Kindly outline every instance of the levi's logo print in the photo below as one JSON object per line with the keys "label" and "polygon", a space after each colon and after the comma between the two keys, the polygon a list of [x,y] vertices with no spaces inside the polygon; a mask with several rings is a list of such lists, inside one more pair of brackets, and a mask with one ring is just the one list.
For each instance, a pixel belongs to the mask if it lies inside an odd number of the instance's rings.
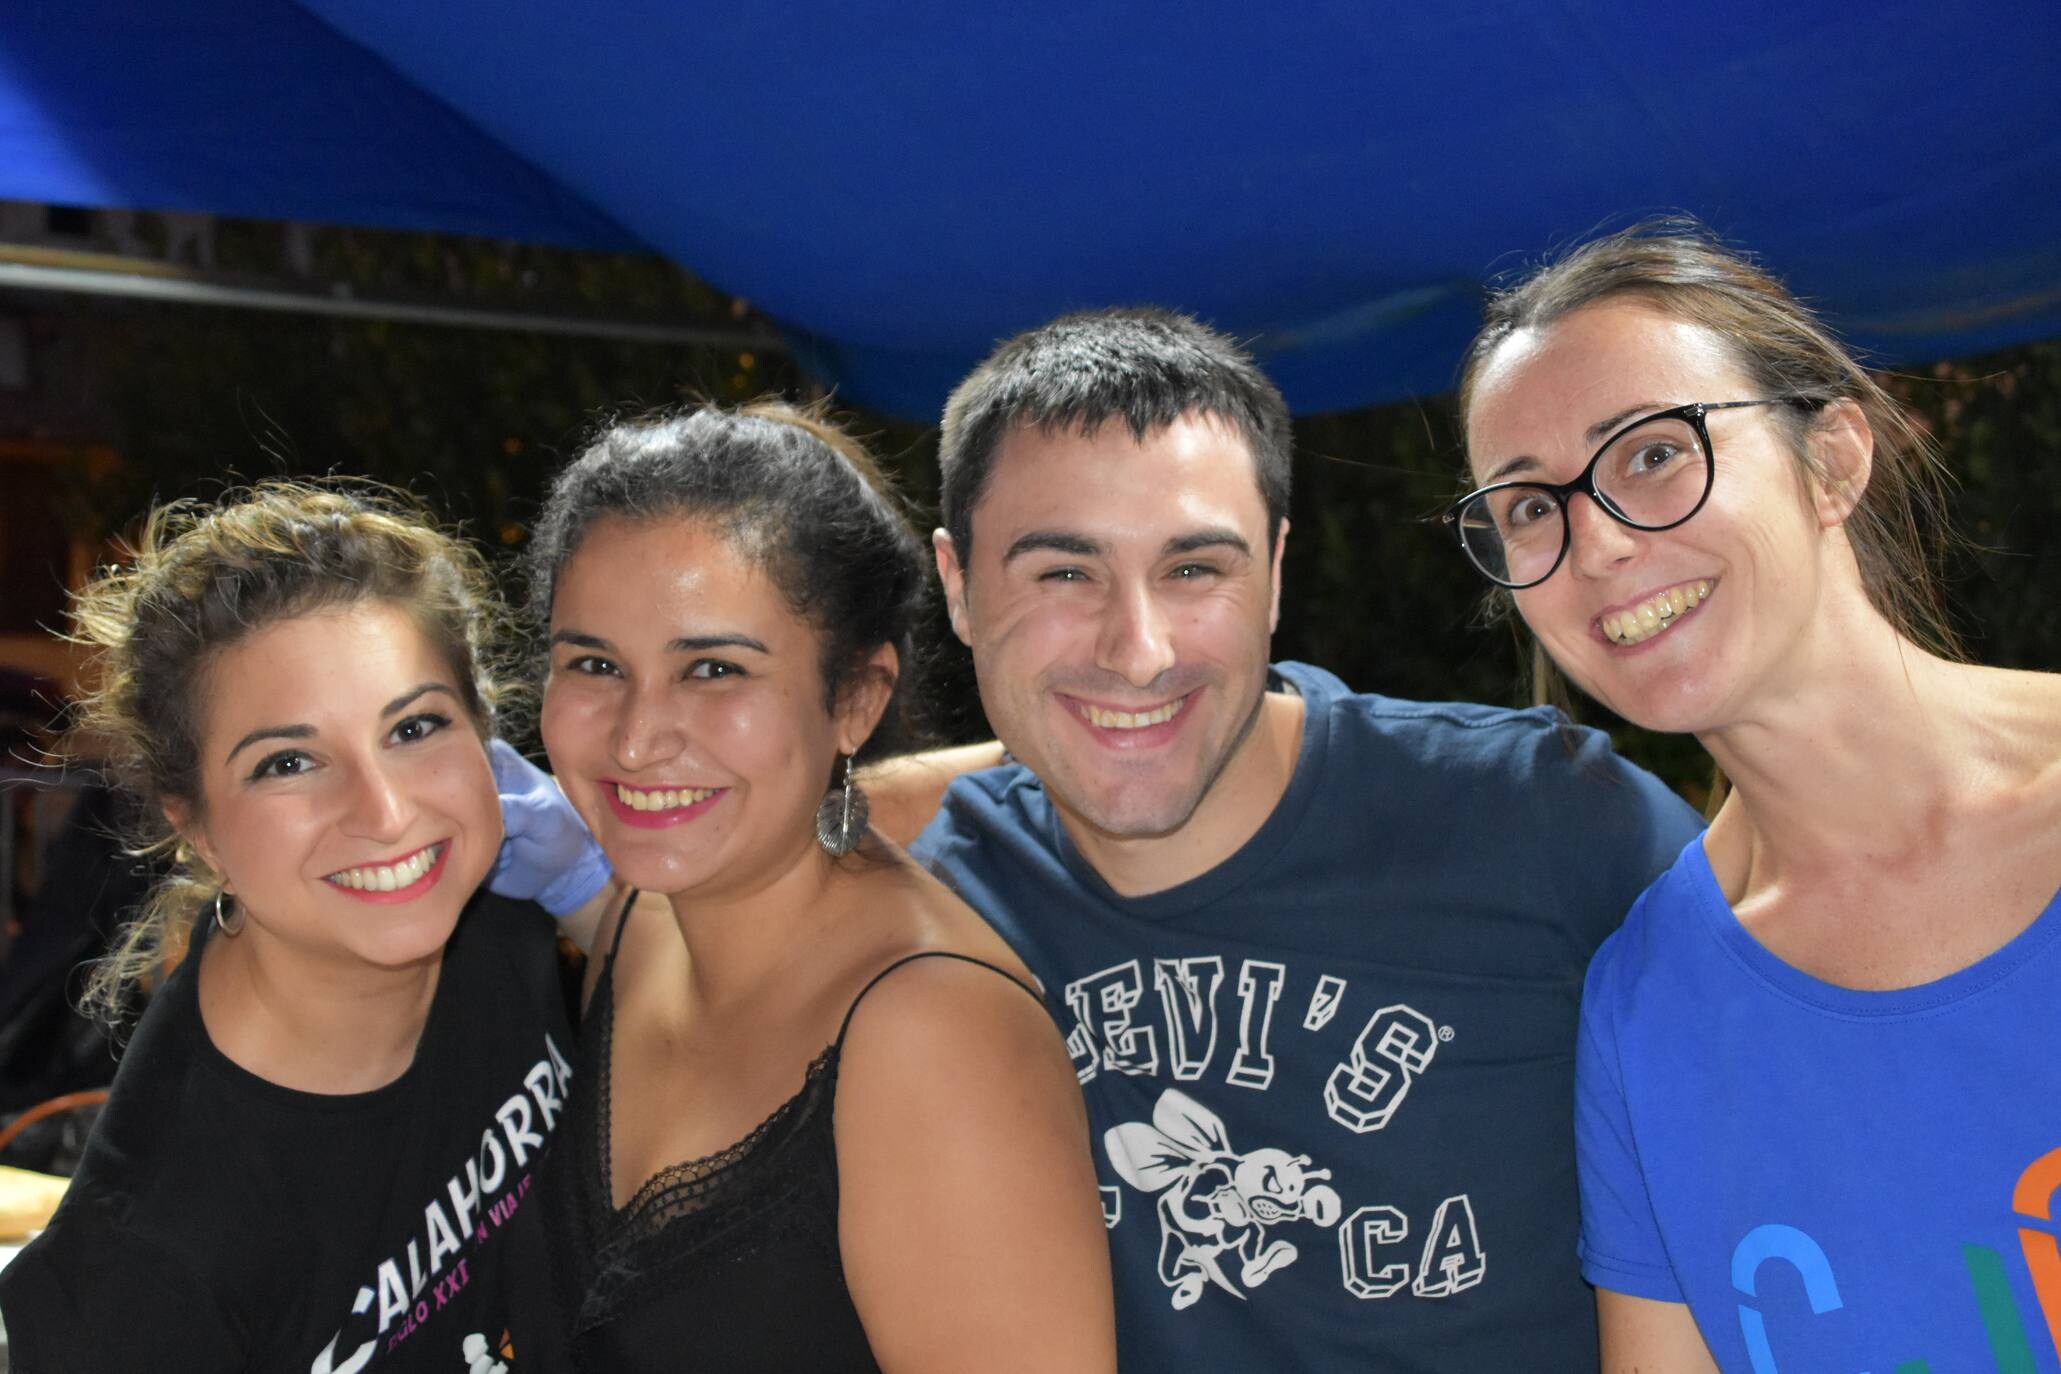
{"label": "levi's logo print", "polygon": [[[1389,1126],[1453,1032],[1410,1004],[1392,1003],[1372,1009],[1349,1040],[1335,1033],[1324,1038],[1344,1049],[1319,1083],[1296,1084],[1306,1103],[1276,1081],[1283,1039],[1324,1032],[1348,1002],[1347,980],[1323,974],[1292,1007],[1284,1004],[1291,980],[1285,964],[1246,958],[1229,969],[1221,956],[1126,961],[1066,983],[1067,1047],[1084,1088],[1106,1074],[1174,1079],[1151,1106],[1150,1120],[1125,1120],[1103,1133],[1102,1150],[1121,1186],[1102,1187],[1105,1224],[1155,1225],[1159,1233],[1157,1274],[1177,1312],[1205,1302],[1249,1301],[1269,1278],[1297,1264],[1325,1264],[1354,1298],[1446,1297],[1481,1284],[1488,1268],[1471,1201],[1464,1191],[1445,1198],[1430,1216],[1410,1217],[1384,1197],[1342,1197],[1327,1151]],[[1238,1093],[1282,1094],[1269,1138],[1235,1139],[1214,1104]]]}
{"label": "levi's logo print", "polygon": [[549,1034],[544,1034],[544,1052],[523,1074],[520,1085],[496,1108],[480,1134],[477,1151],[456,1162],[442,1193],[427,1199],[415,1231],[373,1267],[336,1335],[313,1358],[309,1374],[356,1374],[407,1342],[447,1340],[453,1374],[507,1374],[515,1357],[510,1332],[444,1331],[435,1319],[472,1283],[472,1265],[517,1211],[531,1187],[535,1165],[565,1103],[573,1070]]}
{"label": "levi's logo print", "polygon": [[[2049,1344],[2061,1358],[2061,1238],[2057,1238],[2056,1198],[2061,1196],[2061,1147],[2034,1159],[2019,1176],[2009,1201],[2017,1223],[2017,1256],[1986,1244],[1964,1243],[1959,1247],[1981,1334],[1998,1370],[2007,1374],[2035,1371],[2034,1343]],[[1800,1286],[1809,1321],[1845,1308],[1833,1259],[1812,1235],[1794,1226],[1769,1222],[1752,1228],[1733,1249],[1731,1280],[1739,1295],[1738,1320],[1754,1374],[1779,1374],[1783,1332],[1762,1309],[1777,1285]],[[1955,1352],[1883,1351],[1881,1357],[1895,1357],[1894,1374],[1939,1374],[1930,1359]],[[2009,1266],[2016,1261],[2024,1264],[2039,1312],[2021,1315],[2012,1295]]]}

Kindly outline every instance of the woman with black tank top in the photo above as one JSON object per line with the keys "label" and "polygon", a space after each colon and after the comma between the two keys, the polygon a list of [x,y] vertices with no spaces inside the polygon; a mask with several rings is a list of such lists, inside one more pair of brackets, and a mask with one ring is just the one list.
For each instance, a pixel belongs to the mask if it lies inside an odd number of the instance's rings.
{"label": "woman with black tank top", "polygon": [[559,780],[624,880],[646,892],[606,927],[589,977],[581,1081],[545,1196],[578,1364],[605,1370],[1113,1370],[1111,1282],[1082,1105],[1068,1057],[1019,960],[977,916],[867,827],[864,797],[850,784],[852,758],[880,745],[925,592],[923,551],[860,447],[813,415],[765,404],[734,413],[713,408],[608,429],[556,482],[532,547],[532,607],[550,634],[542,729]]}

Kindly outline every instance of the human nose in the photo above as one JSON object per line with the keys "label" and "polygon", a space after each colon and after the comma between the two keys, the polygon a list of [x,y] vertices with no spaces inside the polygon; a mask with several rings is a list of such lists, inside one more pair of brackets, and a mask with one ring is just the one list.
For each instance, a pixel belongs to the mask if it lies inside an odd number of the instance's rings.
{"label": "human nose", "polygon": [[397,840],[406,832],[414,814],[414,807],[402,783],[380,759],[356,769],[343,826],[345,833],[378,841]]}
{"label": "human nose", "polygon": [[1136,687],[1148,686],[1176,662],[1169,619],[1150,589],[1142,587],[1118,594],[1106,613],[1098,650],[1098,665],[1123,677],[1125,681]]}
{"label": "human nose", "polygon": [[1569,560],[1578,575],[1592,577],[1607,575],[1632,559],[1641,548],[1637,532],[1611,516],[1591,494],[1573,493],[1567,497],[1568,537],[1571,541]]}
{"label": "human nose", "polygon": [[626,695],[614,725],[611,747],[616,761],[626,770],[636,772],[668,759],[679,751],[684,737],[671,710],[655,691],[636,685]]}

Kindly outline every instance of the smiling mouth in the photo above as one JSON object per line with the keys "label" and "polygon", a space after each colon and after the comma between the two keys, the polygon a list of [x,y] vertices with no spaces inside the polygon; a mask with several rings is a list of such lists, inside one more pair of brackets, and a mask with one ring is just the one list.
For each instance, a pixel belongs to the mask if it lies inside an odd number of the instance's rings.
{"label": "smiling mouth", "polygon": [[1179,714],[1193,694],[1189,693],[1155,708],[1140,713],[1106,709],[1077,699],[1071,702],[1077,713],[1090,724],[1102,729],[1115,730],[1139,730],[1166,723]]}
{"label": "smiling mouth", "polygon": [[1714,584],[1708,580],[1697,580],[1666,589],[1622,611],[1609,612],[1598,618],[1597,626],[1607,640],[1621,646],[1631,646],[1651,639],[1669,630],[1710,596]]}
{"label": "smiling mouth", "polygon": [[620,783],[609,784],[617,798],[627,809],[642,812],[668,811],[692,806],[716,796],[723,788],[636,789]]}
{"label": "smiling mouth", "polygon": [[448,841],[439,841],[426,846],[392,863],[361,866],[342,870],[325,876],[325,881],[348,890],[366,892],[392,892],[408,888],[420,881],[431,871],[448,846]]}

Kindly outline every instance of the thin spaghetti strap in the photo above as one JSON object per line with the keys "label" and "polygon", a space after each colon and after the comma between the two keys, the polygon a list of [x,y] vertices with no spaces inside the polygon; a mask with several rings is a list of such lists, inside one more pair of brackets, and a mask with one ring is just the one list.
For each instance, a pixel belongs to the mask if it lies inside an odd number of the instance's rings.
{"label": "thin spaghetti strap", "polygon": [[630,911],[640,894],[640,890],[632,889],[628,894],[618,914],[616,925],[608,956],[608,967],[612,968],[621,944]]}
{"label": "thin spaghetti strap", "polygon": [[853,1016],[863,1000],[872,989],[896,970],[909,963],[926,958],[944,958],[972,964],[989,970],[1004,978],[1033,998],[1043,1008],[1043,1000],[1039,993],[1007,971],[982,959],[949,951],[933,950],[918,952],[901,957],[876,973],[854,998],[841,1026],[834,1044],[840,1051]]}

